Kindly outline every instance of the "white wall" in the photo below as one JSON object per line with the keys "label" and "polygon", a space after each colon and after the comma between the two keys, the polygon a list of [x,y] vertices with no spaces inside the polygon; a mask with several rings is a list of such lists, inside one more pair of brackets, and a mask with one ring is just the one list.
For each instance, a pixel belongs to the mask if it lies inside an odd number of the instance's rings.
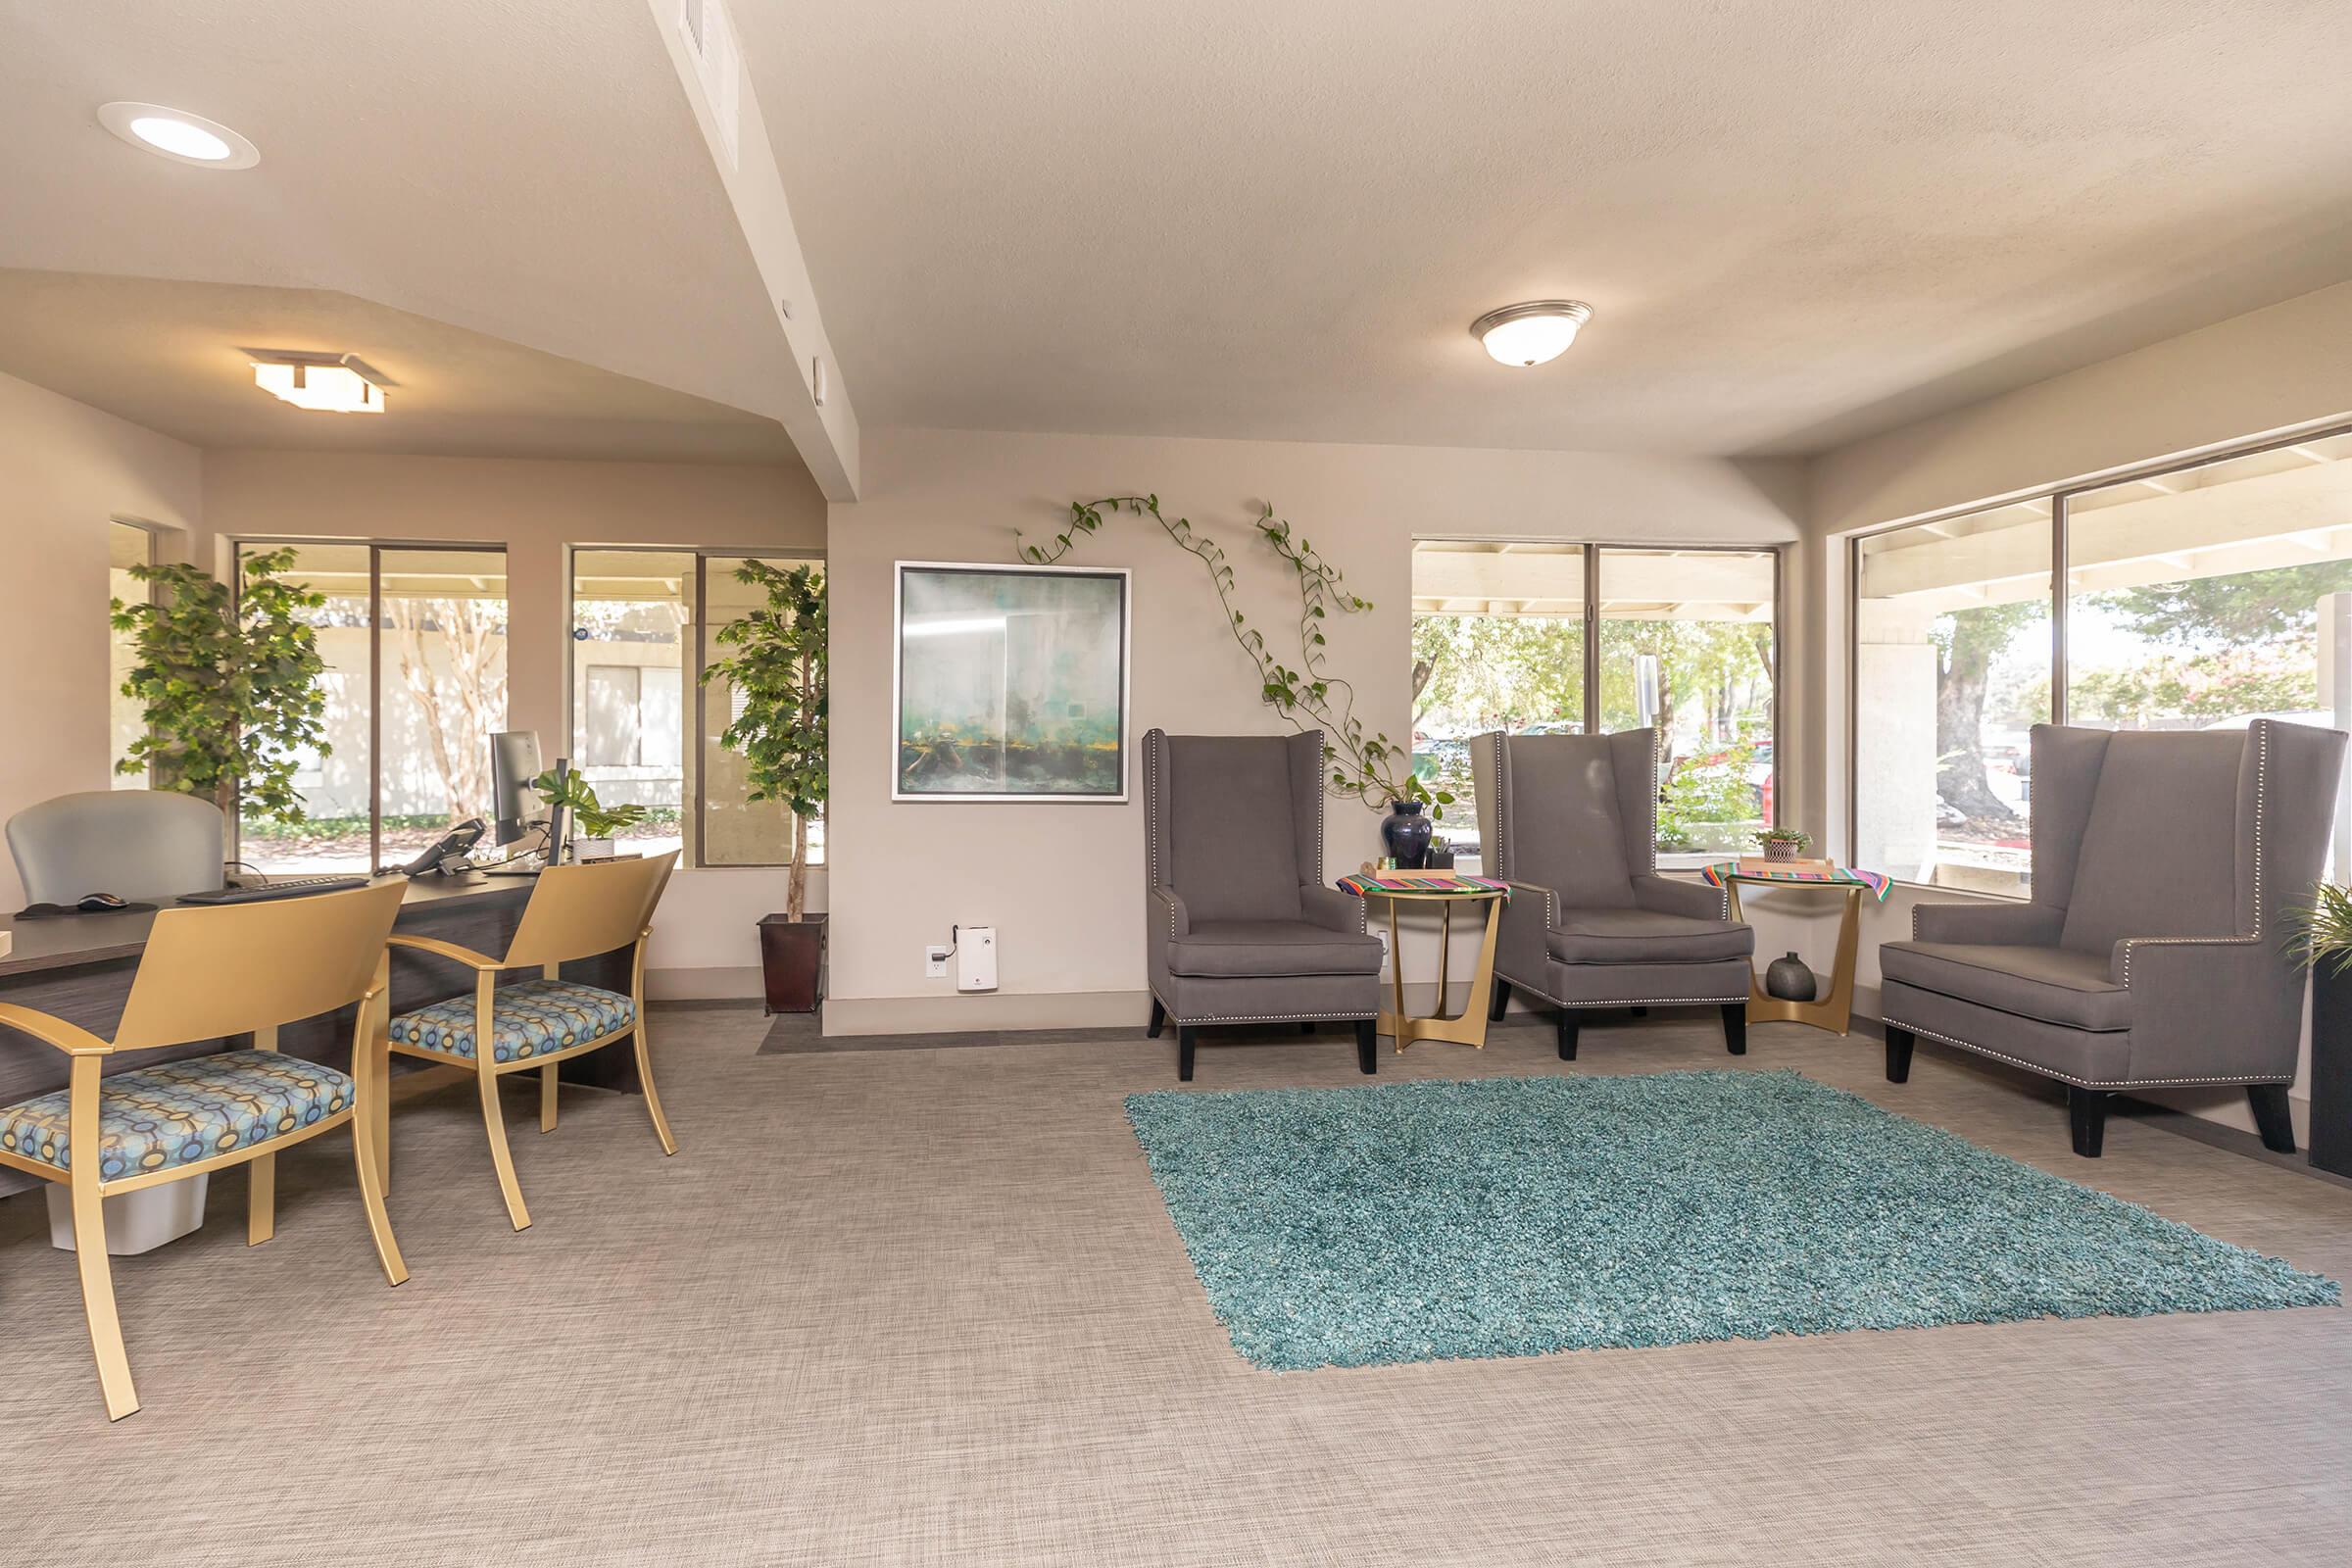
{"label": "white wall", "polygon": [[[1016,562],[1015,528],[1050,537],[1073,500],[1147,490],[1221,542],[1235,560],[1243,612],[1273,626],[1296,602],[1280,562],[1256,541],[1250,525],[1265,500],[1339,565],[1375,610],[1331,626],[1330,668],[1355,682],[1366,726],[1409,737],[1409,545],[1417,537],[1592,538],[1634,542],[1786,543],[1798,538],[1795,466],[1652,456],[867,429],[862,500],[832,508],[828,547],[832,617],[831,983],[825,1026],[835,1034],[1140,1020],[1144,1013],[1143,803],[985,805],[891,802],[892,565],[900,560]],[[1253,669],[1228,634],[1203,569],[1143,519],[1121,517],[1072,559],[1136,570],[1130,732],[1279,733],[1285,726],[1258,699]],[[921,975],[921,949],[959,923],[998,927],[1001,988],[973,998]],[[1374,812],[1332,801],[1325,862],[1333,875],[1380,853]],[[1801,710],[1783,744],[1802,750]],[[1434,979],[1434,954],[1423,944],[1413,956]]]}
{"label": "white wall", "polygon": [[[190,533],[202,524],[201,459],[195,449],[7,375],[0,375],[0,566],[9,585],[0,613],[0,819],[56,794],[109,788],[113,775],[109,716],[109,523],[120,518],[158,528],[161,559],[184,559]],[[15,909],[24,902],[13,862],[0,864],[0,908]]]}
{"label": "white wall", "polygon": [[[566,656],[570,650],[565,547],[636,545],[727,550],[822,549],[825,535],[824,502],[804,469],[785,466],[616,463],[274,452],[211,452],[203,460],[204,516],[218,569],[226,569],[225,550],[231,538],[282,536],[498,544],[506,547],[509,577],[509,725],[537,730],[550,755],[566,740]],[[659,996],[757,996],[756,918],[784,905],[785,870],[764,868],[680,869],[665,896],[649,963],[649,986]],[[826,874],[819,868],[809,878],[809,907],[825,908]]]}
{"label": "white wall", "polygon": [[[2352,282],[2221,322],[1964,409],[1898,428],[1820,456],[1811,464],[1807,573],[1812,599],[1804,641],[1826,657],[1816,710],[1829,718],[1819,808],[1843,854],[1849,796],[1846,534],[1892,521],[2052,487],[2123,466],[2197,453],[2251,437],[2352,419]],[[1911,905],[1960,895],[1901,889],[1870,913],[1863,935],[1858,1005],[1877,1016],[1877,943],[1909,937]],[[2150,1096],[2230,1125],[2252,1127],[2241,1092]],[[2300,1077],[2292,1091],[2298,1122],[2306,1118],[2307,1084]]]}

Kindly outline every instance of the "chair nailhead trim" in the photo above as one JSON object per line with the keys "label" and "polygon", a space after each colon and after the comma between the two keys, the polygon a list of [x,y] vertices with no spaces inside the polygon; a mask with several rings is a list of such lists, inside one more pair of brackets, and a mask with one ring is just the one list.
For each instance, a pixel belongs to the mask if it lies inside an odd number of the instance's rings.
{"label": "chair nailhead trim", "polygon": [[1517,990],[1526,992],[1562,1008],[1571,1008],[1659,1004],[1672,1005],[1726,1004],[1734,1002],[1744,1003],[1751,999],[1747,993],[1732,997],[1707,998],[1680,997],[1650,997],[1570,1002],[1554,997],[1533,985],[1496,972],[1496,977]]}
{"label": "chair nailhead trim", "polygon": [[1376,1017],[1377,1013],[1366,1014],[1316,1012],[1253,1015],[1206,1015],[1190,1018],[1180,1017],[1156,992],[1152,992],[1153,1000],[1158,1001],[1169,1021],[1182,1025],[1196,1025],[1212,1023],[1273,1021],[1358,1021],[1370,1017]]}
{"label": "chair nailhead trim", "polygon": [[2089,1082],[1988,1048],[1889,1017],[1883,1020],[1884,1024],[1915,1035],[1927,1037],[2022,1067],[2040,1075],[2079,1087],[2103,1090],[2135,1088],[2215,1085],[2235,1086],[2239,1085],[2291,1082],[2290,1078],[2194,1077]]}
{"label": "chair nailhead trim", "polygon": [[[2257,786],[2255,806],[2253,871],[2254,893],[2254,929],[2250,935],[2225,938],[2154,938],[2129,939],[2124,942],[2122,983],[2128,989],[2131,983],[2131,965],[2133,949],[2138,946],[2241,946],[2259,943],[2264,935],[2264,831],[2267,797],[2267,767],[2271,720],[2257,720],[2252,725],[2257,748]],[[2186,1082],[2202,1082],[2211,1080],[2182,1080]]]}

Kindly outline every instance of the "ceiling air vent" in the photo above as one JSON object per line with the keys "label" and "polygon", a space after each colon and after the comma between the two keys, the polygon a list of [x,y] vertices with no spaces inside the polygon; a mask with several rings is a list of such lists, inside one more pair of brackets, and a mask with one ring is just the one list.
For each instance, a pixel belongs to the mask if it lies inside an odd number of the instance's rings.
{"label": "ceiling air vent", "polygon": [[734,28],[721,0],[679,0],[679,30],[688,53],[695,63],[697,81],[714,125],[729,168],[736,168],[738,160],[741,63]]}

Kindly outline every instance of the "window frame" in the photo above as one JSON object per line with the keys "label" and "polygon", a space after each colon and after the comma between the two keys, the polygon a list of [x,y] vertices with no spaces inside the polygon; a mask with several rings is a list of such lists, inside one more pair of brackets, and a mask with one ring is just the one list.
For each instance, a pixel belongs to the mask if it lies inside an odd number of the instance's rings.
{"label": "window frame", "polygon": [[[380,874],[383,867],[382,851],[383,781],[381,749],[383,697],[382,617],[382,554],[387,551],[417,551],[496,555],[503,562],[501,574],[508,584],[509,644],[512,649],[513,573],[509,562],[512,553],[508,542],[458,541],[290,535],[234,534],[227,537],[233,609],[241,612],[243,584],[242,558],[249,546],[270,550],[281,547],[361,548],[368,550],[368,875]],[[242,808],[228,825],[232,860],[242,864]]]}
{"label": "window frame", "polygon": [[[152,764],[135,774],[118,773],[116,765],[125,759],[114,755],[113,711],[115,699],[120,696],[114,676],[115,630],[108,610],[109,642],[107,703],[109,717],[109,753],[107,776],[109,789],[152,788],[154,776]],[[131,516],[109,514],[110,573],[113,529],[129,529],[144,539],[143,564],[151,569],[163,564],[161,529],[156,525]],[[125,597],[125,606],[135,602],[155,604],[155,586],[152,581],[137,585],[142,596],[137,602]],[[109,603],[115,598],[110,581]],[[151,726],[145,732],[152,738]]]}
{"label": "window frame", "polygon": [[[1602,563],[1609,553],[1769,556],[1772,564],[1772,652],[1771,656],[1773,757],[1771,771],[1773,806],[1765,825],[1775,825],[1783,815],[1786,695],[1784,682],[1788,566],[1792,540],[1742,543],[1564,538],[1558,536],[1505,535],[1415,534],[1411,544],[1535,544],[1575,547],[1580,553],[1583,570],[1582,627],[1583,703],[1581,734],[1599,734],[1601,695],[1600,614]],[[1660,862],[1665,870],[1692,869],[1723,857],[1702,852],[1659,852],[1674,863]],[[1408,633],[1412,584],[1408,567]]]}
{"label": "window frame", "polygon": [[[692,750],[696,760],[691,803],[681,798],[681,812],[693,811],[692,854],[681,862],[696,870],[754,870],[790,868],[791,858],[766,861],[731,860],[713,863],[707,858],[708,770],[701,765],[700,750],[705,740],[708,687],[701,677],[709,663],[708,578],[711,560],[755,560],[783,566],[809,564],[824,569],[826,553],[819,547],[731,547],[667,544],[609,544],[584,542],[567,544],[564,550],[564,741],[568,748],[578,732],[579,642],[572,634],[576,619],[577,559],[581,554],[688,556],[694,562],[692,592],[693,635],[691,649],[681,648],[681,661],[691,656],[693,680],[686,681],[687,668],[681,667],[681,753]],[[821,869],[829,859],[810,862],[810,869]]]}
{"label": "window frame", "polygon": [[[2044,501],[2050,504],[2050,724],[2067,722],[2069,507],[2076,496],[2136,481],[2158,478],[2312,442],[2352,435],[2352,421],[2338,420],[2279,434],[2267,434],[2129,465],[2046,485],[1962,504],[1857,530],[1844,535],[1845,808],[1842,844],[1848,855],[1859,839],[1859,635],[1861,548],[1868,539],[2026,503]],[[2030,903],[2033,896],[1939,887],[1897,878],[1899,886],[2017,903]]]}

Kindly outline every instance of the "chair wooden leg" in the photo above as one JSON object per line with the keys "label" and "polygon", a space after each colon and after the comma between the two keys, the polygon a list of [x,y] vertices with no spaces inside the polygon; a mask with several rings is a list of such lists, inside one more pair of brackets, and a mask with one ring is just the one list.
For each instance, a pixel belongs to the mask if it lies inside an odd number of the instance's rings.
{"label": "chair wooden leg", "polygon": [[518,1231],[528,1228],[531,1222],[519,1189],[508,1143],[498,1092],[498,1077],[483,1064],[475,1072],[490,1149],[501,1191],[514,1228]]}
{"label": "chair wooden leg", "polygon": [[378,1126],[372,1117],[364,1113],[353,1118],[355,1165],[370,1237],[389,1285],[396,1287],[406,1282],[409,1276],[390,1224],[380,1172],[381,1162],[375,1144]]}
{"label": "chair wooden leg", "polygon": [[1917,1037],[1909,1031],[1887,1023],[1885,1027],[1886,1043],[1886,1075],[1888,1083],[1907,1083]]}
{"label": "chair wooden leg", "polygon": [[1314,1034],[1317,1025],[1311,1020],[1300,1021],[1298,1028],[1301,1034]]}
{"label": "chair wooden leg", "polygon": [[1557,1053],[1559,1060],[1572,1062],[1577,1059],[1579,1023],[1576,1013],[1571,1009],[1562,1008],[1557,1017]]}
{"label": "chair wooden leg", "polygon": [[2067,1090],[2074,1152],[2081,1157],[2099,1158],[2103,1151],[2103,1131],[2113,1093],[2070,1085]]}
{"label": "chair wooden leg", "polygon": [[646,1029],[641,1020],[634,1033],[636,1061],[642,1092],[655,1129],[666,1155],[674,1155],[677,1146],[662,1105],[653,1074]]}
{"label": "chair wooden leg", "polygon": [[1378,1037],[1378,1024],[1376,1019],[1360,1019],[1355,1024],[1357,1053],[1360,1072],[1366,1075],[1376,1075],[1378,1060],[1377,1047]]}
{"label": "chair wooden leg", "polygon": [[1490,1022],[1499,1022],[1505,1017],[1510,994],[1510,983],[1496,976],[1493,984],[1488,1017]]}
{"label": "chair wooden leg", "polygon": [[544,1134],[554,1132],[558,1123],[558,1089],[559,1071],[558,1064],[550,1063],[540,1069],[540,1131]]}
{"label": "chair wooden leg", "polygon": [[274,1234],[274,1189],[275,1153],[266,1153],[249,1162],[248,1246],[259,1246],[272,1239]]}
{"label": "chair wooden leg", "polygon": [[1647,1016],[1649,1008],[1645,1005],[1638,1004],[1630,1007],[1630,1014],[1634,1017],[1639,1018]]}
{"label": "chair wooden leg", "polygon": [[1743,1055],[1746,1052],[1745,1028],[1746,1024],[1746,1003],[1722,1004],[1722,1008],[1727,1052],[1734,1055]]}
{"label": "chair wooden leg", "polygon": [[2293,1153],[2296,1150],[2287,1086],[2282,1084],[2246,1085],[2249,1103],[2265,1148],[2277,1152]]}
{"label": "chair wooden leg", "polygon": [[90,1338],[110,1420],[120,1420],[139,1408],[120,1324],[111,1277],[111,1262],[104,1229],[102,1199],[98,1183],[94,1180],[69,1182],[78,1272]]}
{"label": "chair wooden leg", "polygon": [[1196,1026],[1179,1024],[1178,1029],[1179,1053],[1179,1077],[1181,1082],[1191,1082],[1194,1076],[1197,1038]]}
{"label": "chair wooden leg", "polygon": [[1147,1034],[1149,1038],[1155,1039],[1160,1037],[1167,1015],[1164,1006],[1155,995],[1151,1002],[1151,1015]]}

